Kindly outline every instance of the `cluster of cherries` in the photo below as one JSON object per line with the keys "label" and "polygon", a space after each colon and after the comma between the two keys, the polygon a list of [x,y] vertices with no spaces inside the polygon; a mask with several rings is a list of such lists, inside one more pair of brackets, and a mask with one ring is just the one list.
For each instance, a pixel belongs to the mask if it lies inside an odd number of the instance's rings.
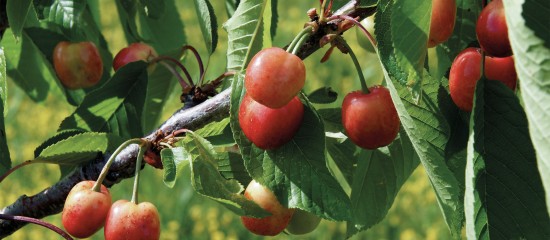
{"label": "cluster of cherries", "polygon": [[493,0],[483,8],[478,18],[476,25],[476,31],[477,39],[481,48],[470,47],[465,49],[457,55],[452,64],[449,75],[449,85],[451,97],[456,105],[462,110],[468,112],[472,111],[475,89],[477,82],[482,77],[482,49],[485,54],[484,69],[483,74],[489,80],[496,80],[500,81],[512,90],[516,90],[517,80],[517,74],[514,65],[514,61],[508,36],[508,32],[502,0]]}

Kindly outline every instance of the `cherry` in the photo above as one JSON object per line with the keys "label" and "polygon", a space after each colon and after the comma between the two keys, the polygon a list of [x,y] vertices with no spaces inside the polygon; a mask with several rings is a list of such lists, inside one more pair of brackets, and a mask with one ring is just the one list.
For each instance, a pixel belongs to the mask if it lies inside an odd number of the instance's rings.
{"label": "cherry", "polygon": [[287,52],[280,48],[273,47],[264,49],[256,54],[251,60],[246,70],[245,81],[245,87],[249,95],[256,101],[270,108],[280,108],[286,105],[303,88],[305,81],[305,66],[301,59],[295,55]]}
{"label": "cherry", "polygon": [[96,181],[82,181],[74,186],[69,193],[66,199],[62,215],[62,223],[67,232],[73,236],[79,238],[85,238],[89,237],[99,230],[104,224],[111,205],[111,196],[107,188],[103,185],[101,185],[101,191],[97,192],[92,189]]}
{"label": "cherry", "polygon": [[[451,66],[449,77],[449,86],[451,97],[456,105],[461,109],[465,111],[471,111],[472,109],[475,90],[477,82],[481,77],[481,50],[478,48],[467,48],[458,54]],[[485,59],[485,75],[488,80],[498,80],[502,82],[511,89],[515,91],[517,80],[517,75],[515,70],[513,57],[499,58],[487,57]]]}
{"label": "cherry", "polygon": [[455,23],[457,6],[455,0],[433,0],[432,3],[431,19],[429,36],[428,43],[428,48],[432,48],[439,44],[448,40],[453,32]]}
{"label": "cherry", "polygon": [[288,224],[293,215],[295,209],[290,209],[282,206],[279,202],[274,194],[270,190],[253,180],[247,187],[244,193],[246,198],[253,201],[261,207],[273,215],[262,218],[256,218],[241,216],[241,220],[244,226],[250,231],[256,234],[266,236],[274,236],[283,231]]}
{"label": "cherry", "polygon": [[64,86],[69,89],[75,89],[92,87],[100,81],[103,71],[103,65],[101,57],[94,43],[90,42],[71,43],[66,41],[63,41],[58,43],[54,49],[53,56],[53,61],[55,70],[59,79]]}
{"label": "cherry", "polygon": [[255,101],[250,95],[246,94],[241,103],[238,116],[241,129],[247,138],[258,147],[265,150],[274,149],[279,147],[291,140],[300,127],[303,117],[304,109],[303,105],[299,99],[295,97],[287,104],[280,108],[275,109],[267,107]]}
{"label": "cherry", "polygon": [[289,233],[296,235],[300,235],[309,233],[316,229],[322,219],[315,215],[297,208],[293,215],[291,220],[286,228]]}
{"label": "cherry", "polygon": [[144,43],[131,43],[128,47],[124,48],[118,52],[113,61],[113,69],[116,71],[121,67],[131,62],[142,60],[147,62],[158,56],[155,50],[150,46]]}
{"label": "cherry", "polygon": [[400,125],[400,121],[388,89],[382,86],[369,87],[369,93],[364,93],[361,91],[355,91],[347,94],[343,100],[342,109],[342,122],[349,137],[356,145],[366,149],[374,149],[388,145],[395,139],[399,131]]}
{"label": "cherry", "polygon": [[104,236],[106,240],[132,239],[133,240],[155,240],[160,238],[160,223],[159,214],[156,207],[152,204],[148,202],[142,202],[138,204],[125,200],[117,200],[112,206],[109,212],[105,223]]}
{"label": "cherry", "polygon": [[478,41],[481,47],[488,55],[496,57],[507,57],[512,55],[512,51],[508,35],[508,30],[502,0],[493,0],[481,11],[476,26],[476,32]]}

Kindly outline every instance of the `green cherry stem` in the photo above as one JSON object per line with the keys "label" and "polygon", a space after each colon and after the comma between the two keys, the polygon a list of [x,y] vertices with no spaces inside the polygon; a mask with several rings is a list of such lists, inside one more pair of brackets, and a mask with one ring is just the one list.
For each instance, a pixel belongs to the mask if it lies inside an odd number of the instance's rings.
{"label": "green cherry stem", "polygon": [[307,27],[301,30],[298,34],[288,46],[286,50],[286,51],[290,53],[292,51],[293,51],[297,43],[302,39],[304,35],[309,35],[312,29],[312,27],[310,26]]}
{"label": "green cherry stem", "polygon": [[147,150],[149,146],[148,142],[144,140],[140,144],[138,155],[136,161],[135,171],[134,184],[133,189],[131,202],[137,205],[138,203],[138,190],[139,180],[141,165],[145,151]]}
{"label": "green cherry stem", "polygon": [[25,222],[30,223],[42,226],[51,230],[62,236],[64,238],[68,240],[72,240],[73,238],[67,233],[58,227],[54,225],[44,221],[37,219],[24,216],[16,216],[5,214],[0,213],[0,219]]}
{"label": "green cherry stem", "polygon": [[137,139],[132,139],[128,140],[120,145],[110,157],[103,168],[97,180],[92,188],[93,191],[100,192],[101,190],[101,185],[103,181],[107,175],[110,167],[116,158],[116,157],[123,149],[132,144],[140,144],[142,141],[142,139],[135,138]]}
{"label": "green cherry stem", "polygon": [[300,48],[307,39],[309,36],[309,34],[304,34],[296,44],[294,47],[293,51],[292,49],[292,54],[296,55]]}
{"label": "green cherry stem", "polygon": [[7,172],[0,176],[0,183],[8,176],[16,170],[22,167],[36,162],[31,160],[27,160],[15,166],[7,171]]}
{"label": "green cherry stem", "polygon": [[370,93],[370,92],[367,85],[361,68],[356,56],[353,51],[352,49],[343,38],[339,36],[338,39],[346,48],[347,49],[350,56],[351,57],[354,64],[358,73],[361,86],[363,93]]}

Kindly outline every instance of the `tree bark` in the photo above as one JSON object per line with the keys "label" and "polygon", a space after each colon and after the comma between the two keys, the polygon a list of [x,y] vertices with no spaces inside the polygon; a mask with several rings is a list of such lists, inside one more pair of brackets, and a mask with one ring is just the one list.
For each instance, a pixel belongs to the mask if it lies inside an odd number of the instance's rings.
{"label": "tree bark", "polygon": [[[80,181],[97,179],[101,170],[110,156],[109,154],[100,154],[97,158],[78,168],[57,183],[32,196],[23,195],[12,204],[2,209],[0,213],[18,216],[26,216],[34,218],[41,218],[61,212],[66,198],[72,187]],[[152,141],[161,133],[168,134],[180,129],[196,130],[211,122],[220,120],[229,116],[230,97],[231,93],[230,89],[226,89],[215,96],[196,106],[189,108],[184,107],[176,112],[154,132],[144,138]],[[138,146],[134,144],[127,147],[117,156],[110,169],[108,175],[103,182],[108,188],[127,178],[133,177],[135,168]],[[335,20],[329,24],[320,26],[319,30],[310,36],[297,54],[300,58],[304,59],[319,49],[319,41],[326,33],[331,31],[340,20]],[[375,7],[367,8],[356,8],[357,1],[353,0],[338,10],[334,14],[346,15],[362,19],[375,13]],[[0,239],[10,235],[26,224],[21,222],[0,220]]]}

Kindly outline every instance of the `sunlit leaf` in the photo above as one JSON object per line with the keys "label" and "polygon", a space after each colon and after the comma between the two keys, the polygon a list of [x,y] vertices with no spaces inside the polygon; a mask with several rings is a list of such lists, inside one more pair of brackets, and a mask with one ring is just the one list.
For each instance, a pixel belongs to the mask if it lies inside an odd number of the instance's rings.
{"label": "sunlit leaf", "polygon": [[21,37],[22,31],[29,12],[31,8],[32,0],[8,0],[6,4],[7,15],[10,26],[17,41]]}
{"label": "sunlit leaf", "polygon": [[10,169],[11,165],[11,160],[7,142],[5,127],[4,118],[6,114],[5,108],[7,101],[7,86],[6,81],[7,83],[6,66],[6,61],[4,51],[0,46],[0,175],[4,174],[8,170]]}
{"label": "sunlit leaf", "polygon": [[217,44],[218,39],[218,35],[217,31],[218,29],[216,16],[214,12],[213,8],[209,0],[194,0],[195,4],[195,8],[196,12],[199,17],[199,25],[200,25],[203,37],[208,53],[211,54],[215,51]]}

